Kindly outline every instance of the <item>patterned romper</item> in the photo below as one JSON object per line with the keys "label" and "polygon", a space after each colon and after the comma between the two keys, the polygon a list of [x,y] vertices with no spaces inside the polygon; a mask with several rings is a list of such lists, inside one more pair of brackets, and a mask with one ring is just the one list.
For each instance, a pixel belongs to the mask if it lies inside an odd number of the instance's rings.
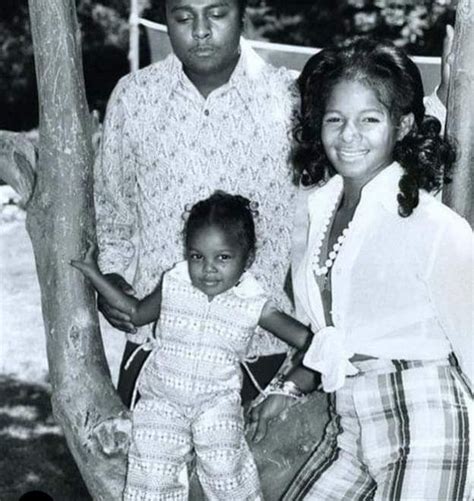
{"label": "patterned romper", "polygon": [[181,262],[164,275],[162,286],[162,306],[157,328],[156,345],[140,374],[138,388],[141,397],[133,413],[133,436],[130,450],[125,500],[188,500],[188,490],[178,477],[190,453],[195,452],[198,475],[207,498],[211,500],[257,500],[262,498],[256,466],[244,436],[244,422],[240,396],[242,377],[239,362],[246,358],[250,342],[267,298],[255,278],[247,272],[236,286],[209,301],[206,295],[191,285],[186,262]]}

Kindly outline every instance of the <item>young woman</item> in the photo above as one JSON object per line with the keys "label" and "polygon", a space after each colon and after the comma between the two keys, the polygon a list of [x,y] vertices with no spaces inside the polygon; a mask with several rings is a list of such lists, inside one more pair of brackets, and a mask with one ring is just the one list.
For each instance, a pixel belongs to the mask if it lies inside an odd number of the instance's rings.
{"label": "young woman", "polygon": [[[424,113],[422,81],[416,65],[400,50],[389,43],[360,39],[345,46],[323,50],[308,62],[299,80],[302,97],[300,123],[295,133],[299,144],[296,157],[303,184],[317,186],[308,197],[309,232],[304,256],[294,272],[295,296],[300,305],[300,320],[310,324],[315,336],[302,364],[322,374],[322,388],[332,396],[331,418],[324,437],[287,491],[284,500],[406,500],[411,499],[468,500],[473,482],[468,473],[470,456],[470,409],[472,405],[472,383],[473,237],[468,223],[428,193],[439,190],[454,159],[453,148],[439,136],[440,122]],[[283,396],[271,396],[253,413],[253,419],[267,419],[285,405]],[[313,375],[299,366],[287,378],[307,392],[313,388]]]}

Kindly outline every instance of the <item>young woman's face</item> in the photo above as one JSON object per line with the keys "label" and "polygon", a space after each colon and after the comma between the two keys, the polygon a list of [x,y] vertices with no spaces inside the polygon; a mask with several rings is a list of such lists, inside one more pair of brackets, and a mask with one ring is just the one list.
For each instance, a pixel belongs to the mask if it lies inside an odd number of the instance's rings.
{"label": "young woman's face", "polygon": [[398,134],[398,130],[387,109],[378,99],[374,91],[367,86],[357,81],[343,81],[335,85],[327,101],[322,124],[322,142],[329,160],[342,177],[353,179],[363,186],[382,170],[392,163],[393,150]]}
{"label": "young woman's face", "polygon": [[188,240],[187,253],[188,268],[192,284],[204,293],[211,299],[215,296],[224,292],[236,285],[245,269],[248,258],[248,254],[232,235],[215,226],[206,226],[193,232]]}

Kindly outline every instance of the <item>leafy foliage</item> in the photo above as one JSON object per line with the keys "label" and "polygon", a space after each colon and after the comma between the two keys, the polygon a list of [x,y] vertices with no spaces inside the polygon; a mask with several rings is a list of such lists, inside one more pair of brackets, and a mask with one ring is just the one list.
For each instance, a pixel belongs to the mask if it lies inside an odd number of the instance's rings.
{"label": "leafy foliage", "polygon": [[[390,38],[413,54],[440,55],[445,25],[454,21],[454,0],[291,0],[248,0],[249,33],[252,37],[275,42],[321,47],[354,34],[362,33]],[[128,55],[128,26],[129,0],[76,0],[79,22],[81,27],[86,88],[90,108],[99,110],[102,117],[110,93],[118,79],[129,70]],[[29,130],[37,125],[37,101],[33,51],[29,25],[27,0],[2,0],[2,13],[0,25],[0,129],[17,130]],[[164,0],[140,0],[139,4],[144,9],[143,16],[154,21],[163,22],[161,6]],[[140,36],[141,64],[147,64],[149,60],[146,36]]]}
{"label": "leafy foliage", "polygon": [[[77,11],[82,33],[84,68],[87,95],[91,109],[97,109],[103,114],[110,93],[119,77],[128,71],[128,0],[77,0]],[[28,130],[37,125],[38,117],[38,108],[33,50],[28,15],[28,0],[2,0],[2,15],[0,23],[0,110],[0,129],[17,130]]]}
{"label": "leafy foliage", "polygon": [[255,32],[259,38],[276,42],[318,47],[323,47],[353,35],[368,35],[392,39],[398,46],[405,47],[410,54],[437,56],[441,55],[445,26],[454,23],[455,1],[445,0],[326,0],[309,1],[295,0],[289,2],[282,0],[274,0],[254,1],[250,0],[249,5],[249,12]]}

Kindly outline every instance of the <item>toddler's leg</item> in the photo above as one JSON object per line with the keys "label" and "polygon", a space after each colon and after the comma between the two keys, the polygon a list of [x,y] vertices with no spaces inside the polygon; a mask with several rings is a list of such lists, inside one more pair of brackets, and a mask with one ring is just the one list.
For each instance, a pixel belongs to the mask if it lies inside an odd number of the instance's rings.
{"label": "toddler's leg", "polygon": [[128,468],[126,486],[124,497],[124,501],[188,501],[188,487],[187,482],[183,482],[180,475],[185,467],[185,460],[191,449],[190,425],[188,420],[173,406],[164,399],[152,399],[143,396],[137,404],[133,412],[133,422],[132,441],[128,457]]}
{"label": "toddler's leg", "polygon": [[215,500],[250,501],[262,500],[256,465],[244,436],[244,422],[241,401],[238,394],[231,394],[215,400],[210,408],[203,410],[192,425],[193,438],[197,459],[197,470],[202,486],[207,497],[211,501]]}

